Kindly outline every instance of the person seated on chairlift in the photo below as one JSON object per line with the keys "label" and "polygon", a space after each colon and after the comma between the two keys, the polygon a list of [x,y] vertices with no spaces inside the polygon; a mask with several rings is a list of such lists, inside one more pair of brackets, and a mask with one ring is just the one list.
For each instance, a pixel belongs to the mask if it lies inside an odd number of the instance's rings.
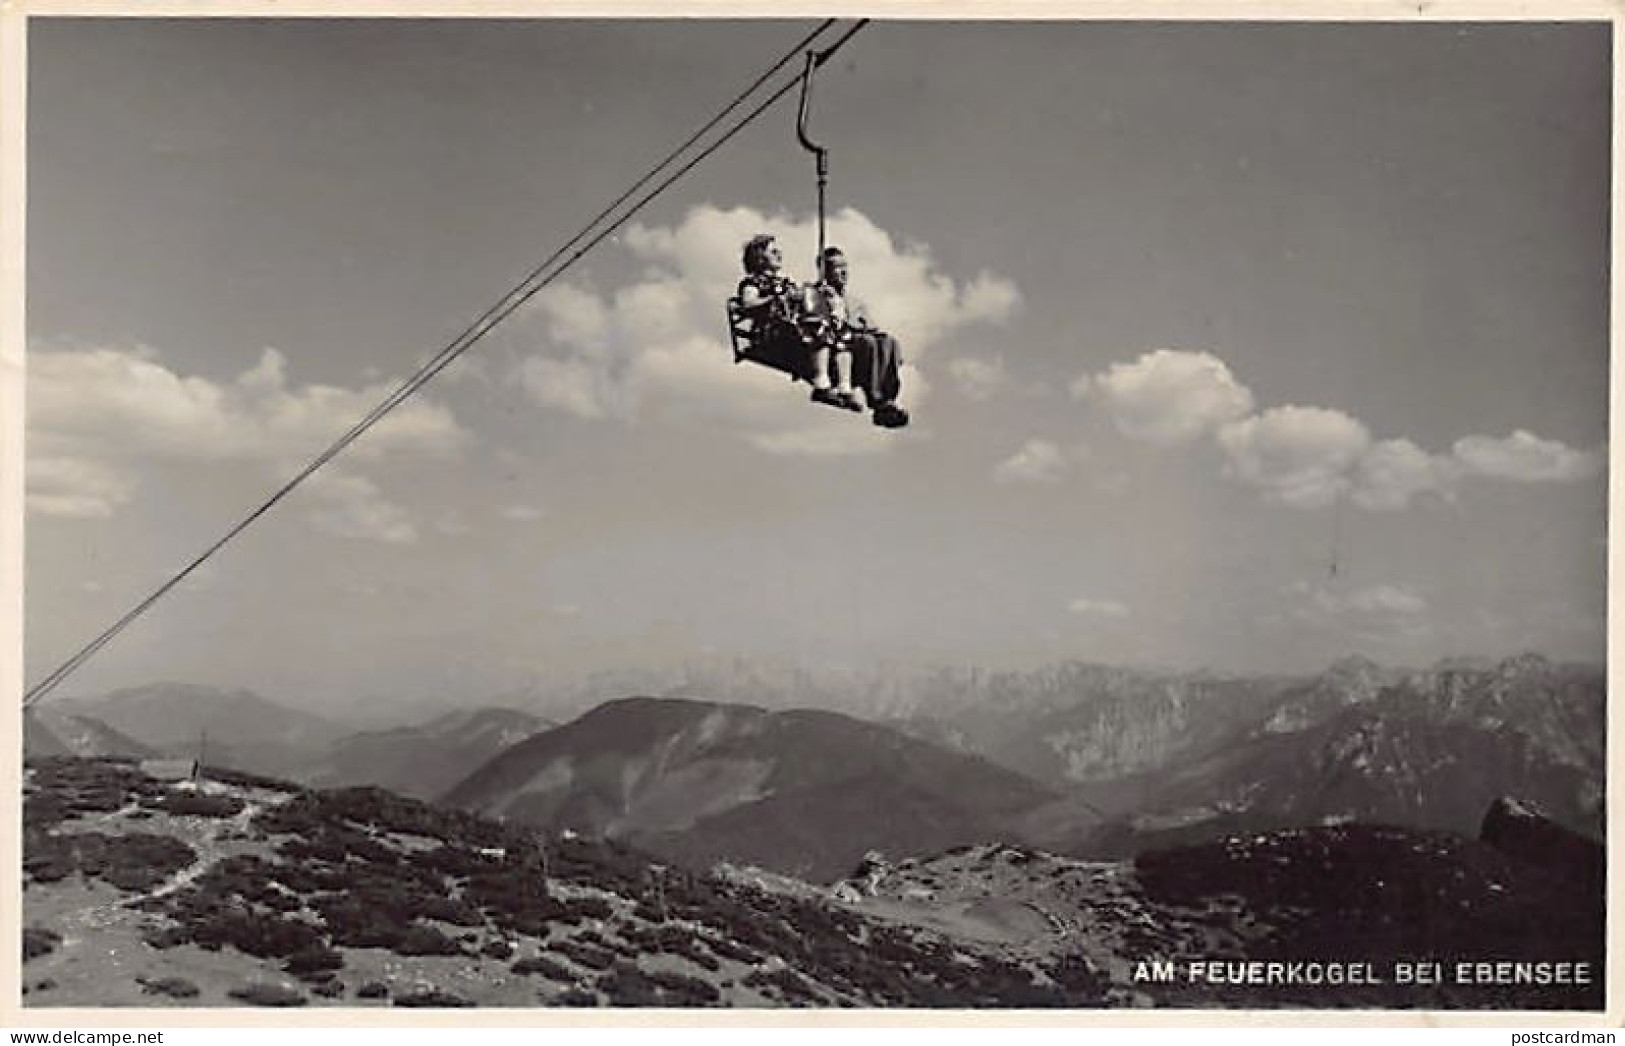
{"label": "person seated on chairlift", "polygon": [[831,347],[840,361],[844,355],[847,361],[841,373],[843,384],[854,374],[873,412],[874,425],[897,429],[908,424],[909,414],[895,402],[901,393],[901,352],[897,339],[874,324],[866,305],[848,290],[849,273],[846,257],[839,247],[830,246],[823,251],[821,280],[812,290],[812,313],[816,317],[820,340]]}
{"label": "person seated on chairlift", "polygon": [[[851,385],[851,352],[840,350],[819,335],[819,325],[813,312],[810,288],[803,287],[782,273],[782,251],[773,235],[761,234],[751,238],[744,246],[742,259],[746,274],[736,293],[743,313],[752,320],[752,344],[779,347],[793,345],[806,354],[803,374],[813,386],[812,400],[857,411],[863,409]],[[837,378],[832,383],[830,373],[832,355]]]}

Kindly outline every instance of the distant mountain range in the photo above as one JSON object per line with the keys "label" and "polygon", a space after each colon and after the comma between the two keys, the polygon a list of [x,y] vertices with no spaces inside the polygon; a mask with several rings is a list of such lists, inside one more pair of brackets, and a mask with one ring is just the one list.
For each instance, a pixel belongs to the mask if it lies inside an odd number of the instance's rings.
{"label": "distant mountain range", "polygon": [[295,777],[303,783],[319,787],[374,785],[421,800],[436,798],[508,748],[553,724],[526,712],[492,707],[449,713],[421,725],[363,732],[343,738],[315,758],[299,767]]}
{"label": "distant mountain range", "polygon": [[1324,676],[1285,695],[1251,730],[1142,782],[1129,813],[1062,848],[1095,854],[1134,853],[1147,847],[1199,840],[1225,832],[1360,820],[1469,831],[1494,796],[1510,791],[1532,800],[1562,824],[1600,837],[1605,776],[1606,681],[1597,669],[1557,665],[1540,657],[1524,656],[1486,667],[1447,666],[1423,672],[1395,673],[1360,664],[1336,666]]}
{"label": "distant mountain range", "polygon": [[323,787],[373,785],[519,823],[625,840],[693,868],[743,862],[817,881],[840,875],[870,848],[908,857],[967,843],[1008,841],[1087,858],[1126,857],[1156,847],[1199,843],[1229,833],[1351,822],[1378,822],[1470,833],[1486,804],[1502,793],[1521,795],[1564,825],[1600,838],[1605,774],[1605,688],[1602,672],[1526,655],[1497,663],[1454,661],[1423,670],[1394,669],[1351,657],[1308,679],[1178,676],[1072,663],[1031,673],[940,672],[884,687],[872,679],[860,699],[888,712],[880,723],[832,712],[676,697],[614,699],[557,728],[524,711],[475,707],[420,724],[360,732],[245,692],[165,684],[122,691],[92,701],[53,702],[30,716],[25,734],[29,755],[194,756],[207,735],[206,761]]}
{"label": "distant mountain range", "polygon": [[935,688],[916,702],[912,713],[893,720],[902,730],[974,753],[1059,787],[1114,780],[1163,767],[1190,753],[1221,742],[1255,722],[1260,712],[1279,699],[1292,682],[1274,677],[1242,678],[1153,674],[1087,663],[1066,663],[1043,671],[991,673],[941,671]]}
{"label": "distant mountain range", "polygon": [[24,711],[24,755],[29,759],[71,755],[82,757],[118,757],[140,759],[152,758],[162,754],[159,749],[142,743],[90,716],[78,715],[48,705]]}
{"label": "distant mountain range", "polygon": [[424,723],[356,732],[345,721],[298,710],[250,691],[191,684],[163,683],[115,691],[95,698],[51,701],[30,712],[26,733],[29,755],[69,754],[185,758],[324,787],[375,785],[422,799],[438,795],[481,766],[506,747],[552,724],[523,710],[483,707],[447,713]]}
{"label": "distant mountain range", "polygon": [[88,717],[167,755],[195,759],[254,772],[284,776],[347,732],[342,725],[313,713],[292,709],[248,691],[182,683],[160,683],[115,691],[96,698],[54,700],[50,706],[67,714]]}
{"label": "distant mountain range", "polygon": [[578,719],[513,746],[445,795],[445,803],[485,816],[624,839],[700,867],[721,859],[753,863],[810,879],[825,879],[846,870],[868,849],[921,853],[1002,836],[1012,817],[1054,797],[1054,792],[1027,778],[982,760],[836,713],[803,710],[783,712],[693,700],[636,698],[607,703]]}

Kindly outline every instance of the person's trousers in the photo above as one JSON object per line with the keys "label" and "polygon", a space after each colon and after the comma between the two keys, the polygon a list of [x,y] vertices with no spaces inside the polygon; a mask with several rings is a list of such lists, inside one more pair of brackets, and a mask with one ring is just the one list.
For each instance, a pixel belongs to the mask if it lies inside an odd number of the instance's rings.
{"label": "person's trousers", "polygon": [[895,401],[900,394],[901,386],[900,370],[901,362],[900,348],[896,339],[888,333],[864,331],[854,333],[850,341],[853,383],[864,391],[871,406]]}

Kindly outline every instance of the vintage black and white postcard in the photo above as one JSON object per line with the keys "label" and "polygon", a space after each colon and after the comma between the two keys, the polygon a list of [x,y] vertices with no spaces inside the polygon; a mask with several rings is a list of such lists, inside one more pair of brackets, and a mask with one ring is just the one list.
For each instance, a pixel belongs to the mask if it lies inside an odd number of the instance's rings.
{"label": "vintage black and white postcard", "polygon": [[1386,19],[1007,17],[704,17],[291,17],[25,8],[7,14],[14,163],[6,167],[20,320],[7,330],[7,429],[18,640],[20,1021],[63,1008],[449,1007],[949,1010],[1604,1011],[1611,240],[1615,23],[1607,8],[1483,13],[1395,7]]}

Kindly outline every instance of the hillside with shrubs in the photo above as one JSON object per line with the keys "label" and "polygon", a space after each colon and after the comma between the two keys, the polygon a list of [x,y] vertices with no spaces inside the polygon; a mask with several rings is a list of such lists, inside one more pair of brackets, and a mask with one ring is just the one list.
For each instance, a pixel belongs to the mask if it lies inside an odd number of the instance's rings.
{"label": "hillside with shrubs", "polygon": [[[134,761],[61,757],[31,761],[24,774],[23,989],[27,1006],[661,1007],[1090,1008],[1130,1006],[1361,1006],[1579,1008],[1600,1007],[1603,976],[1601,847],[1510,803],[1495,808],[1481,838],[1349,824],[1240,837],[1114,862],[1084,861],[992,841],[893,864],[876,852],[829,886],[746,865],[682,868],[610,840],[528,829],[366,787],[323,791],[212,768],[195,779],[160,780]],[[1452,960],[1584,961],[1593,967],[1596,987],[1264,990],[1144,979],[1142,962],[1359,960],[1380,967],[1422,955]]]}

